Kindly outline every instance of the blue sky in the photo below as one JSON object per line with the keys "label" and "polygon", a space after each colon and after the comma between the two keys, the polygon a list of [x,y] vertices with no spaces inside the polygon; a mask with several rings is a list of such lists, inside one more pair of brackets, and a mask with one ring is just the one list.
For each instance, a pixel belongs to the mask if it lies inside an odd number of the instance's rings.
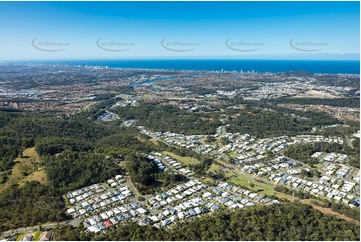
{"label": "blue sky", "polygon": [[261,58],[286,59],[290,58],[327,59],[341,59],[358,58],[360,42],[359,2],[0,2],[0,60],[54,59],[59,60],[63,59],[148,58],[237,58],[242,59]]}

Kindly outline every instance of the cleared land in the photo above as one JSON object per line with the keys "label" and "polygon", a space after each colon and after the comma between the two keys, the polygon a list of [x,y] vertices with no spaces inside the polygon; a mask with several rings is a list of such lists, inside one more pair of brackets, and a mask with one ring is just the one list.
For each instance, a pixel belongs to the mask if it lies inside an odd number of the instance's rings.
{"label": "cleared land", "polygon": [[47,184],[48,181],[45,172],[42,168],[38,168],[37,165],[39,158],[38,154],[36,152],[34,147],[32,148],[28,148],[24,150],[21,157],[16,158],[14,162],[17,163],[13,166],[10,177],[8,179],[4,184],[0,186],[0,192],[3,191],[12,185],[17,184],[21,186],[25,184],[26,181],[37,181],[42,184]]}
{"label": "cleared land", "polygon": [[304,97],[311,98],[339,98],[339,96],[337,96],[331,93],[323,91],[312,90],[308,90],[303,93],[293,97],[298,98],[306,98]]}
{"label": "cleared land", "polygon": [[216,164],[212,164],[208,170],[207,169],[207,173],[217,173],[222,170],[221,166],[220,166]]}
{"label": "cleared land", "polygon": [[201,163],[198,159],[191,157],[185,157],[179,156],[171,152],[165,151],[164,150],[163,154],[167,155],[173,158],[174,159],[178,160],[181,164],[187,166],[200,164]]}

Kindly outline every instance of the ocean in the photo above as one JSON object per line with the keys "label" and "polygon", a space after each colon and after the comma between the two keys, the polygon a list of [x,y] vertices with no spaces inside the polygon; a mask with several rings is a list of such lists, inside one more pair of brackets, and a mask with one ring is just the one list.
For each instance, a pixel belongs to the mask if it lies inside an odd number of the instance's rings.
{"label": "ocean", "polygon": [[360,74],[360,61],[350,61],[344,60],[340,61],[336,60],[268,60],[224,60],[209,59],[205,60],[199,59],[149,59],[145,60],[137,59],[130,59],[128,60],[81,60],[59,61],[29,61],[24,63],[51,64],[88,65],[89,66],[107,66],[113,68],[129,68],[152,69],[183,70],[196,70],[219,71],[241,71],[270,72],[274,73],[278,72],[297,71],[304,71],[314,73],[327,73],[334,74],[338,73],[347,74]]}

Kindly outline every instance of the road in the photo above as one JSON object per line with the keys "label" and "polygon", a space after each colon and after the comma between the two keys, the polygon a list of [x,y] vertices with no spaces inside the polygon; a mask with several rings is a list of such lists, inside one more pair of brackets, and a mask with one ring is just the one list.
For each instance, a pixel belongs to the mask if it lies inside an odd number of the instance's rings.
{"label": "road", "polygon": [[137,189],[136,189],[134,185],[131,181],[131,178],[127,176],[126,177],[126,184],[135,195],[136,198],[140,196],[141,196],[141,195]]}
{"label": "road", "polygon": [[29,233],[37,230],[44,229],[50,229],[55,228],[60,225],[66,225],[68,224],[74,227],[77,227],[80,221],[80,219],[78,218],[76,219],[68,220],[60,222],[56,222],[46,223],[34,226],[22,228],[15,229],[3,232],[4,233],[1,233],[0,237],[3,238],[14,235],[24,233]]}
{"label": "road", "polygon": [[350,138],[346,135],[344,136],[344,140],[343,140],[345,144],[353,149],[354,148]]}

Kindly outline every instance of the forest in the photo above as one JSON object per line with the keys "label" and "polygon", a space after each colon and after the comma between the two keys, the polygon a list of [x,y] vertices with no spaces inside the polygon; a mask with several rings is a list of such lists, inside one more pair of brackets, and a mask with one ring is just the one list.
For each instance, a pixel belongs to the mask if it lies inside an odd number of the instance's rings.
{"label": "forest", "polygon": [[173,185],[179,182],[184,182],[186,179],[186,177],[180,174],[176,174],[170,171],[160,171],[157,165],[152,161],[143,156],[138,153],[132,153],[128,158],[126,162],[126,168],[129,174],[134,185],[136,186],[138,191],[142,194],[155,193],[155,191],[168,186]]}
{"label": "forest", "polygon": [[[65,204],[61,196],[65,192],[95,183],[102,182],[123,172],[112,157],[116,155],[127,156],[133,152],[141,150],[145,152],[152,149],[137,139],[137,130],[133,128],[123,128],[101,125],[88,119],[88,113],[71,117],[56,117],[49,115],[8,111],[1,111],[0,132],[0,168],[0,185],[6,182],[10,177],[14,164],[14,159],[21,155],[22,151],[26,148],[35,146],[35,149],[41,158],[39,165],[45,170],[49,185],[42,185],[37,182],[27,182],[23,185],[14,184],[0,194],[0,232],[17,227],[24,227],[46,222],[59,221],[65,220]],[[47,204],[47,209],[42,209],[43,204]]]}
{"label": "forest", "polygon": [[218,126],[222,125],[216,114],[202,113],[193,113],[181,110],[177,107],[170,105],[160,105],[156,103],[146,103],[133,107],[117,107],[112,110],[124,120],[137,120],[137,125],[141,125],[158,132],[166,132],[168,131],[187,135],[208,134],[213,134]]}
{"label": "forest", "polygon": [[329,115],[322,113],[297,111],[264,104],[253,105],[248,103],[243,110],[227,110],[227,114],[230,118],[229,122],[230,126],[226,128],[228,132],[237,133],[248,133],[257,136],[258,138],[262,138],[286,135],[290,136],[294,135],[310,133],[312,127],[332,124],[337,123],[337,120]]}
{"label": "forest", "polygon": [[55,222],[67,219],[65,212],[65,205],[55,188],[42,185],[37,182],[27,182],[21,189],[18,185],[14,185],[0,194],[0,232],[8,230],[27,226],[31,226],[51,221]]}

